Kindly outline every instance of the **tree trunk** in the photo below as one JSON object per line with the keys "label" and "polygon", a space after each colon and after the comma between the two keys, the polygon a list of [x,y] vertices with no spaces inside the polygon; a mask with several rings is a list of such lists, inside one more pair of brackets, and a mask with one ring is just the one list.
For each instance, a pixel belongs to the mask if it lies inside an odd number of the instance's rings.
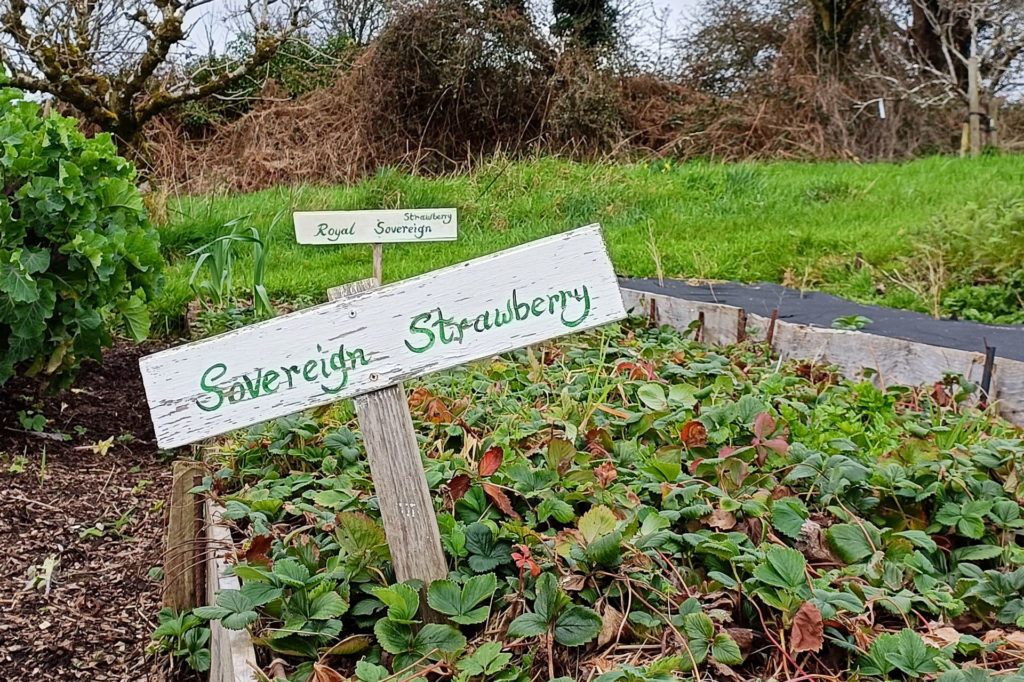
{"label": "tree trunk", "polygon": [[973,158],[981,153],[982,146],[981,133],[981,115],[979,59],[977,53],[976,38],[972,36],[968,68],[969,84],[968,82],[970,154]]}
{"label": "tree trunk", "polygon": [[[948,10],[943,8],[941,0],[910,0],[912,12],[912,23],[909,34],[922,59],[929,67],[947,73],[950,67],[943,50],[943,37],[935,28],[929,18],[929,13],[940,25],[948,27],[947,32],[953,43],[950,47],[961,54],[968,54],[971,33],[969,23],[961,17],[954,17]],[[962,62],[954,57],[953,66],[957,87],[962,91],[966,91],[968,84],[968,69]]]}

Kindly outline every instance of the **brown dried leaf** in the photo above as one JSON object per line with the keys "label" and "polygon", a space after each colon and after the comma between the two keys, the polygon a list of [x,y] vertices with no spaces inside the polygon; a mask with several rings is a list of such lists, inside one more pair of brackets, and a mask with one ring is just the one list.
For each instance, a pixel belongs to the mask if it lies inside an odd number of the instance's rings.
{"label": "brown dried leaf", "polygon": [[597,643],[598,648],[603,647],[617,638],[624,619],[623,614],[610,605],[606,603],[601,615],[602,621],[602,628],[598,636]]}
{"label": "brown dried leaf", "polygon": [[463,497],[469,489],[470,483],[470,479],[468,475],[464,474],[458,474],[451,479],[448,484],[449,493],[451,496],[453,501],[457,501]]}
{"label": "brown dried leaf", "polygon": [[312,682],[345,682],[346,678],[336,671],[323,664],[315,663],[313,667],[313,673]]}
{"label": "brown dried leaf", "polygon": [[819,608],[809,601],[805,601],[795,615],[793,621],[791,629],[790,648],[793,653],[809,651],[814,652],[820,651],[823,644],[823,621]]}
{"label": "brown dried leaf", "polygon": [[801,528],[800,537],[796,544],[796,549],[802,553],[809,561],[830,562],[837,562],[838,558],[834,554],[830,547],[820,524],[811,519],[807,519]]}
{"label": "brown dried leaf", "polygon": [[434,424],[449,423],[452,421],[453,417],[452,413],[445,404],[441,398],[437,397],[433,397],[425,404],[425,412],[427,420]]}
{"label": "brown dried leaf", "polygon": [[718,662],[711,658],[709,658],[708,663],[711,669],[715,670],[715,675],[714,679],[719,680],[732,680],[735,682],[745,682],[745,678],[738,673],[729,666]]}
{"label": "brown dried leaf", "polygon": [[735,515],[731,512],[717,509],[703,519],[708,526],[721,530],[729,530],[735,527],[737,522]]}
{"label": "brown dried leaf", "polygon": [[244,555],[245,560],[250,564],[261,564],[269,567],[270,561],[267,555],[271,548],[272,538],[270,535],[259,535],[252,538]]}
{"label": "brown dried leaf", "polygon": [[578,592],[585,586],[586,576],[579,574],[570,574],[563,577],[559,580],[559,585],[564,591],[571,592]]}
{"label": "brown dried leaf", "polygon": [[594,469],[594,474],[600,482],[603,488],[605,487],[610,483],[616,479],[618,475],[615,465],[611,461],[606,461]]}
{"label": "brown dried leaf", "polygon": [[593,666],[596,673],[601,674],[617,669],[619,666],[616,662],[603,657],[595,657],[586,662]]}
{"label": "brown dried leaf", "polygon": [[981,638],[982,642],[987,645],[1006,638],[1006,634],[1004,630],[1000,629],[994,629],[986,632]]}
{"label": "brown dried leaf", "polygon": [[279,678],[283,679],[287,677],[287,662],[280,658],[276,658],[271,661],[268,670],[268,677],[273,680]]}
{"label": "brown dried leaf", "polygon": [[511,518],[519,520],[521,518],[513,508],[509,499],[503,490],[497,486],[487,482],[483,482],[482,485],[484,492],[501,511]]}
{"label": "brown dried leaf", "polygon": [[931,395],[935,403],[940,407],[946,407],[950,405],[952,401],[950,397],[946,392],[943,384],[940,380],[934,383]]}
{"label": "brown dried leaf", "polygon": [[729,634],[739,647],[742,653],[746,656],[752,648],[753,642],[753,630],[746,628],[726,628],[725,632]]}
{"label": "brown dried leaf", "polygon": [[707,445],[707,429],[703,424],[697,421],[689,421],[682,427],[680,435],[683,444],[687,447],[703,447]]}
{"label": "brown dried leaf", "polygon": [[1006,634],[1004,638],[1007,641],[1003,648],[1019,651],[1024,651],[1024,632],[1018,631],[1014,631]]}
{"label": "brown dried leaf", "polygon": [[429,390],[424,387],[417,387],[411,394],[408,401],[410,408],[415,409],[423,404],[432,397],[432,395]]}
{"label": "brown dried leaf", "polygon": [[957,643],[961,637],[961,633],[953,627],[940,627],[927,632],[922,632],[921,635],[926,644],[938,648],[942,648]]}
{"label": "brown dried leaf", "polygon": [[478,463],[478,472],[481,477],[488,477],[495,473],[502,464],[504,455],[503,449],[499,446],[493,446],[486,451]]}

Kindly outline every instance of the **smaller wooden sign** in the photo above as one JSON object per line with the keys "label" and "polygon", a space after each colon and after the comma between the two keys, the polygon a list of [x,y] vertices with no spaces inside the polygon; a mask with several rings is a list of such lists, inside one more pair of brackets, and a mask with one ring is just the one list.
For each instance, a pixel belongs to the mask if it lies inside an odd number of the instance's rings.
{"label": "smaller wooden sign", "polygon": [[453,208],[417,209],[350,211],[294,212],[293,217],[297,243],[318,245],[438,241],[451,241],[457,239],[457,209]]}

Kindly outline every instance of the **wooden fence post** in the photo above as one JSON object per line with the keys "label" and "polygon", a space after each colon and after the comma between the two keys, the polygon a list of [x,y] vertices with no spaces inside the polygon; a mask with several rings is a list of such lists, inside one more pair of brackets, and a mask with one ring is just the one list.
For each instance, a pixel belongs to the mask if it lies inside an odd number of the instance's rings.
{"label": "wooden fence post", "polygon": [[164,605],[179,610],[191,609],[201,603],[204,587],[202,577],[204,561],[200,547],[203,534],[201,521],[202,515],[202,501],[198,496],[187,493],[190,489],[199,484],[205,471],[204,463],[197,461],[174,461],[172,471],[172,487],[170,495],[168,513],[168,528],[163,566],[164,576],[162,599]]}
{"label": "wooden fence post", "polygon": [[989,128],[989,145],[994,149],[999,150],[1001,141],[1000,137],[1001,133],[999,128],[1000,124],[1000,110],[1006,99],[1002,97],[991,97],[988,104]]}

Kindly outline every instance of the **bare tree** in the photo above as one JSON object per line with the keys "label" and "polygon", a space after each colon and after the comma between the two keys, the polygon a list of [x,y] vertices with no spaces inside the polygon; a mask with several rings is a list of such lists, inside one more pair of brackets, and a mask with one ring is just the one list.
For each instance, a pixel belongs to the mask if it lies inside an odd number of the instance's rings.
{"label": "bare tree", "polygon": [[812,10],[819,43],[828,50],[835,53],[843,53],[850,45],[857,32],[869,19],[873,6],[872,0],[808,0]]}
{"label": "bare tree", "polygon": [[911,54],[914,68],[920,70],[922,77],[932,77],[950,94],[966,102],[970,100],[972,62],[976,64],[977,86],[981,92],[994,95],[1014,85],[1007,77],[1018,72],[1024,49],[1024,0],[911,0],[913,11]]}
{"label": "bare tree", "polygon": [[322,27],[332,35],[339,35],[348,37],[356,44],[361,46],[366,45],[377,36],[392,14],[393,9],[391,0],[326,0],[324,11],[320,14]]}
{"label": "bare tree", "polygon": [[703,0],[690,18],[688,34],[678,42],[683,68],[682,79],[703,91],[722,96],[735,95],[753,88],[771,72],[795,16],[802,9],[802,0]]}
{"label": "bare tree", "polygon": [[155,116],[176,105],[219,93],[239,78],[256,73],[307,20],[308,0],[243,0],[232,9],[232,18],[245,24],[245,33],[251,37],[251,48],[244,56],[219,64],[215,73],[206,72],[196,79],[196,74],[181,74],[172,67],[173,50],[181,51],[192,27],[186,24],[188,13],[211,4],[212,0],[0,0],[0,62],[13,86],[26,90],[50,94],[77,109],[90,122],[114,135],[122,152],[135,156],[144,150],[143,125]]}

